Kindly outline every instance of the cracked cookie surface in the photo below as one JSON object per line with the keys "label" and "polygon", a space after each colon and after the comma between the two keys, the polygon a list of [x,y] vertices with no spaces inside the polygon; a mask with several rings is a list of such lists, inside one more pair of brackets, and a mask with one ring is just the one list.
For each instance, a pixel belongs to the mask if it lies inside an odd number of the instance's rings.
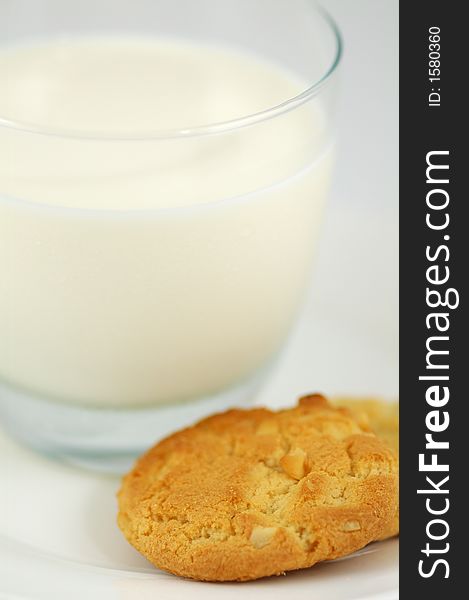
{"label": "cracked cookie surface", "polygon": [[118,523],[129,542],[156,566],[181,576],[210,581],[249,580],[311,566],[319,561],[341,557],[357,550],[370,542],[395,535],[398,531],[398,465],[395,451],[352,417],[347,408],[333,408],[321,395],[301,398],[298,407],[276,412],[265,409],[233,410],[210,417],[163,440],[139,459],[134,468],[124,479],[120,490]]}
{"label": "cracked cookie surface", "polygon": [[387,442],[394,450],[399,451],[399,406],[398,402],[387,402],[372,398],[337,397],[332,400],[333,405],[348,408],[351,412],[354,418],[365,428],[371,429],[376,435]]}

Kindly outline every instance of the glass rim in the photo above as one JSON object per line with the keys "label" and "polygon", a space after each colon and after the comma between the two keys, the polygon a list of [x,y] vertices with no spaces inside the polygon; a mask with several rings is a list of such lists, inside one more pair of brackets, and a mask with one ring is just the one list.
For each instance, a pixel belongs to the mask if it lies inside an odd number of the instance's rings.
{"label": "glass rim", "polygon": [[298,94],[275,105],[248,115],[210,124],[181,129],[159,130],[141,134],[131,134],[82,132],[49,128],[12,119],[4,118],[0,115],[0,127],[17,130],[22,132],[70,139],[104,141],[155,141],[161,139],[172,139],[192,137],[199,137],[223,133],[239,129],[265,121],[290,111],[316,96],[329,81],[340,63],[343,51],[343,40],[339,29],[335,21],[324,8],[312,2],[311,8],[319,14],[329,27],[334,37],[335,43],[335,49],[332,61],[320,78]]}

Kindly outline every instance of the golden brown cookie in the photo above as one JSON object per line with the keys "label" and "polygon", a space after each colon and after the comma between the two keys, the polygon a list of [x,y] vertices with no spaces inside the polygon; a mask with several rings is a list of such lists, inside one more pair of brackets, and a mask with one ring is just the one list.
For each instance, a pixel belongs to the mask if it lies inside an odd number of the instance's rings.
{"label": "golden brown cookie", "polygon": [[374,432],[379,437],[383,439],[394,449],[399,452],[399,404],[396,402],[387,402],[380,400],[369,398],[338,397],[331,400],[335,406],[346,407],[350,410],[354,418],[358,420],[361,426]]}
{"label": "golden brown cookie", "polygon": [[275,412],[265,409],[233,410],[210,417],[165,439],[141,457],[132,471],[125,477],[120,491],[118,523],[128,541],[155,565],[178,575],[207,581],[249,580],[311,566],[319,561],[340,557],[355,551],[372,541],[395,535],[398,530],[398,469],[396,454],[374,434],[363,430],[347,409],[331,407],[323,397],[316,395],[301,399],[297,408]]}

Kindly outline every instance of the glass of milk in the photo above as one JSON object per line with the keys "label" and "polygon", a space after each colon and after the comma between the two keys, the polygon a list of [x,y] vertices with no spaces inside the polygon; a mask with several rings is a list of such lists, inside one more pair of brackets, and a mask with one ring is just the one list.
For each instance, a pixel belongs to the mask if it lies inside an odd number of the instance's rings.
{"label": "glass of milk", "polygon": [[120,468],[126,461],[162,436],[212,412],[248,402],[275,361],[293,323],[306,288],[331,170],[334,142],[334,99],[341,44],[337,29],[328,16],[305,0],[49,0],[8,0],[0,4],[0,414],[9,430],[30,445],[58,457],[103,468]]}

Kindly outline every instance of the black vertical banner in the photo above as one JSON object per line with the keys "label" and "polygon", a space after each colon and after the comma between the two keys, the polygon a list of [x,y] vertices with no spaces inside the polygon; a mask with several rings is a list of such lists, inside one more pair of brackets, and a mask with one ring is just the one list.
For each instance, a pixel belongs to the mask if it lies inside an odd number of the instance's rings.
{"label": "black vertical banner", "polygon": [[400,2],[400,321],[401,491],[400,598],[444,599],[451,600],[466,597],[465,580],[469,573],[465,544],[468,518],[462,509],[468,506],[469,472],[469,427],[464,415],[469,393],[463,387],[463,378],[469,371],[469,350],[464,338],[468,335],[466,308],[469,271],[469,197],[462,184],[469,170],[465,163],[468,152],[461,138],[468,135],[467,101],[465,97],[469,87],[468,48],[469,30],[462,11],[468,6],[464,2],[427,0],[423,2]]}

